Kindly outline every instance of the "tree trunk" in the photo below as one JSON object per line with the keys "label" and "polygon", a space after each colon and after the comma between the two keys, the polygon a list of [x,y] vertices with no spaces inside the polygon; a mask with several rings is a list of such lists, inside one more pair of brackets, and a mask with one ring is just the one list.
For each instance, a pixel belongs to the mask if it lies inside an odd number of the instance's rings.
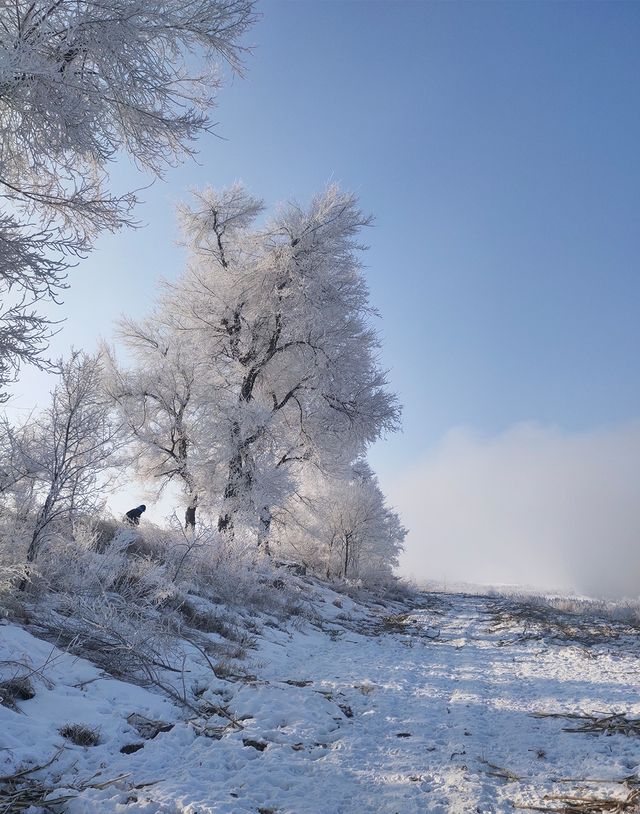
{"label": "tree trunk", "polygon": [[[35,526],[27,553],[26,559],[28,563],[34,562],[40,549],[42,533],[48,524],[50,519],[50,514],[55,502],[55,493],[50,489],[44,504],[37,517]],[[26,587],[29,570],[27,569],[25,577],[21,581],[18,587],[21,592],[25,591]]]}
{"label": "tree trunk", "polygon": [[232,441],[235,448],[234,454],[229,462],[227,483],[223,495],[224,499],[218,522],[218,530],[227,533],[233,538],[234,532],[235,519],[238,509],[238,503],[244,494],[248,500],[253,482],[252,472],[249,465],[247,449],[252,439],[240,440],[240,425],[235,421],[232,428]]}
{"label": "tree trunk", "polygon": [[348,531],[345,535],[344,560],[343,579],[347,577],[348,566],[351,553],[351,545],[352,533]]}
{"label": "tree trunk", "polygon": [[329,542],[329,547],[327,559],[326,570],[326,578],[329,579],[331,575],[331,568],[333,556],[333,549],[336,535],[333,533]]}
{"label": "tree trunk", "polygon": [[185,530],[190,530],[195,531],[196,525],[196,505],[189,505],[185,512]]}
{"label": "tree trunk", "polygon": [[260,511],[258,535],[258,548],[263,547],[266,554],[270,557],[271,553],[269,543],[269,536],[272,519],[272,515],[270,507],[264,506]]}
{"label": "tree trunk", "polygon": [[35,561],[39,547],[39,538],[42,531],[42,528],[40,524],[40,517],[39,517],[34,530],[27,553],[27,562],[31,563]]}
{"label": "tree trunk", "polygon": [[225,514],[220,514],[217,525],[218,531],[229,534],[232,539],[234,535],[234,525],[232,515],[228,512],[223,513]]}
{"label": "tree trunk", "polygon": [[228,478],[223,497],[224,497],[223,507],[219,516],[218,523],[218,531],[228,533],[233,539],[234,531],[234,516],[237,509],[237,500],[240,489],[240,483],[242,475],[242,455],[238,450],[229,463],[229,469]]}
{"label": "tree trunk", "polygon": [[40,549],[42,533],[48,524],[51,518],[51,513],[56,501],[57,493],[57,489],[50,489],[44,504],[37,517],[35,526],[27,553],[27,562],[34,562]]}

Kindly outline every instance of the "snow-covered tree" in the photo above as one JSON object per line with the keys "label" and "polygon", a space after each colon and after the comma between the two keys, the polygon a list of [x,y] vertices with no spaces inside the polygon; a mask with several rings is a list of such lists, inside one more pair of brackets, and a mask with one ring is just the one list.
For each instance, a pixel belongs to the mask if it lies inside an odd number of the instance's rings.
{"label": "snow-covered tree", "polygon": [[5,414],[0,419],[0,513],[7,522],[10,517],[14,528],[25,526],[34,503],[35,481],[35,468],[32,464],[31,451],[34,447],[35,426],[30,416],[18,426],[13,425]]}
{"label": "snow-covered tree", "polygon": [[297,491],[278,514],[278,537],[282,552],[304,563],[327,576],[352,579],[364,578],[368,581],[383,581],[391,575],[393,567],[397,566],[406,533],[396,512],[388,507],[376,477],[365,460],[358,460],[338,475],[328,477],[316,470],[307,470],[302,477]]}
{"label": "snow-covered tree", "polygon": [[177,333],[162,322],[162,315],[158,313],[153,317],[137,322],[127,319],[121,320],[117,336],[133,361],[133,365],[127,369],[119,365],[113,351],[104,351],[107,362],[105,389],[134,439],[136,468],[142,481],[155,483],[159,493],[171,482],[179,482],[186,499],[186,526],[195,527],[200,486],[199,477],[208,445],[203,437],[202,426],[208,398],[203,382],[204,363],[186,335]]}
{"label": "snow-covered tree", "polygon": [[206,382],[212,422],[208,437],[215,439],[217,467],[211,482],[221,486],[222,500],[217,527],[231,534],[239,519],[257,526],[260,540],[268,539],[274,505],[281,505],[294,490],[301,467],[312,465],[328,472],[338,470],[361,455],[383,432],[397,428],[399,410],[395,396],[388,391],[386,377],[378,362],[379,339],[369,320],[373,313],[359,257],[358,233],[370,221],[360,213],[355,198],[332,185],[306,209],[292,204],[259,229],[253,225],[263,205],[237,184],[219,193],[207,188],[197,196],[194,208],[183,207],[180,218],[191,254],[188,270],[164,299],[164,319],[175,331],[188,335],[206,365]]}
{"label": "snow-covered tree", "polygon": [[102,391],[102,364],[99,356],[76,351],[69,358],[57,364],[58,380],[52,393],[50,406],[10,435],[11,450],[15,481],[29,484],[37,505],[27,556],[29,562],[34,561],[57,521],[64,517],[72,519],[75,513],[85,514],[95,512],[105,501],[104,489],[107,473],[115,463],[113,456],[121,442],[120,424],[112,415],[111,408]]}
{"label": "snow-covered tree", "polygon": [[335,480],[329,484],[323,497],[325,511],[321,514],[324,524],[327,554],[327,575],[335,574],[343,577],[374,576],[390,574],[393,567],[398,565],[398,559],[406,533],[396,512],[387,507],[376,477],[365,462],[359,461],[352,467],[350,480]]}
{"label": "snow-covered tree", "polygon": [[[0,212],[0,403],[8,397],[2,391],[6,385],[17,377],[21,364],[28,363],[41,367],[48,366],[42,355],[54,330],[53,324],[40,313],[35,306],[42,299],[54,300],[65,286],[65,271],[67,264],[63,258],[67,250],[73,252],[72,241],[61,236],[60,231],[47,225],[31,228],[23,226],[14,215]],[[2,161],[0,157],[0,173],[2,170]]]}
{"label": "snow-covered tree", "polygon": [[72,260],[88,252],[97,233],[131,223],[135,194],[116,195],[109,189],[108,164],[123,152],[129,154],[137,166],[157,176],[192,151],[195,138],[212,125],[207,114],[220,80],[215,60],[224,59],[235,71],[240,70],[243,49],[239,40],[254,20],[253,0],[17,0],[0,4],[0,196],[4,202],[0,226],[0,390],[13,378],[23,362],[40,362],[52,325],[36,308],[37,300],[54,298],[64,284],[66,270]]}

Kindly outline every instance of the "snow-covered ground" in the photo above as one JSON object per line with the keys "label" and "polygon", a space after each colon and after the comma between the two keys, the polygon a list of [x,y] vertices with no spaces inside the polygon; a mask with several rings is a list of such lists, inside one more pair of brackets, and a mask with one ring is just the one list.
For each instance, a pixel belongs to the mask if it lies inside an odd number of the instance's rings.
{"label": "snow-covered ground", "polygon": [[[53,761],[45,768],[14,781],[15,788],[36,778],[56,788],[50,798],[71,796],[62,809],[72,814],[214,814],[416,814],[426,812],[505,812],[530,805],[563,810],[558,797],[627,797],[640,770],[640,738],[636,735],[565,732],[581,722],[575,718],[535,717],[533,713],[621,714],[640,719],[640,648],[636,634],[615,623],[570,620],[521,608],[517,600],[465,595],[423,595],[404,609],[397,603],[360,604],[317,585],[309,587],[314,614],[310,620],[298,617],[285,624],[265,614],[256,619],[256,646],[234,674],[215,677],[205,661],[190,655],[176,684],[198,685],[199,713],[190,712],[158,692],[113,679],[88,662],[61,650],[13,624],[0,626],[0,657],[6,678],[9,663],[31,666],[35,698],[16,702],[16,709],[0,706],[0,775]],[[68,723],[81,723],[99,732],[98,746],[75,746],[58,733]],[[133,714],[174,725],[154,737]]]}

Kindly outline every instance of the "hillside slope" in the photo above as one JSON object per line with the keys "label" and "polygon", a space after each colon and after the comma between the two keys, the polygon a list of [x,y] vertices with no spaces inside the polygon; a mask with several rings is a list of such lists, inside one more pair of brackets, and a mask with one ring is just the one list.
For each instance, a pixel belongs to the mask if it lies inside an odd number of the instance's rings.
{"label": "hillside slope", "polygon": [[[202,644],[187,632],[176,667],[159,671],[165,690],[149,681],[146,687],[114,677],[95,664],[51,643],[51,629],[41,639],[35,620],[0,626],[0,658],[5,678],[27,673],[35,697],[24,701],[5,689],[0,714],[0,773],[4,776],[0,812],[25,811],[28,793],[40,812],[44,793],[63,802],[48,809],[76,814],[241,814],[417,814],[421,812],[505,812],[528,807],[549,811],[634,811],[640,768],[640,650],[635,626],[588,614],[568,614],[543,603],[460,595],[418,595],[405,600],[354,601],[313,580],[293,578],[305,610],[287,620],[268,612],[236,617],[223,633],[244,639],[244,646],[214,665]],[[80,724],[94,732],[97,745],[75,745],[59,731],[68,724]],[[573,802],[569,809],[566,798],[599,798],[601,803]],[[627,800],[629,806],[616,809],[603,800]],[[215,641],[226,638],[218,632],[199,633]],[[591,733],[566,731],[591,726]]]}

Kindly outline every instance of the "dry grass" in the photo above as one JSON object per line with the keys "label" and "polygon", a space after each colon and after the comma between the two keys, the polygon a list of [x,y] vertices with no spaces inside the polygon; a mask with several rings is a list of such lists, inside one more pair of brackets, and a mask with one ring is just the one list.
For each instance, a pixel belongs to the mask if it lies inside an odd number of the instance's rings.
{"label": "dry grass", "polygon": [[411,612],[405,612],[382,617],[378,622],[373,625],[368,625],[367,632],[371,635],[396,634],[394,635],[402,634],[409,635],[414,638],[428,639],[433,641],[440,639],[440,631],[430,634],[423,624],[412,618]]}
{"label": "dry grass", "polygon": [[123,775],[104,781],[98,782],[91,778],[87,781],[83,781],[65,785],[58,794],[56,786],[47,781],[34,778],[33,775],[46,769],[56,761],[62,751],[60,748],[47,763],[29,768],[21,769],[10,775],[0,776],[0,814],[23,814],[37,809],[45,814],[59,814],[61,807],[87,789],[104,789],[125,779],[128,775]]}
{"label": "dry grass", "polygon": [[17,710],[17,702],[29,700],[35,697],[35,691],[31,682],[28,676],[19,676],[19,675],[0,683],[0,704],[11,709]]}
{"label": "dry grass", "polygon": [[597,714],[575,713],[553,713],[539,712],[532,715],[537,718],[560,718],[578,722],[575,726],[563,727],[563,731],[568,732],[599,734],[611,735],[618,734],[629,736],[640,736],[640,718],[631,718],[621,713],[601,713]]}
{"label": "dry grass", "polygon": [[[640,778],[633,775],[619,780],[608,779],[566,778],[555,778],[554,783],[569,783],[583,786],[595,783],[608,786],[619,786],[623,789],[608,793],[602,792],[590,794],[580,793],[546,794],[541,802],[532,804],[513,803],[514,809],[563,814],[601,814],[606,811],[615,814],[638,814],[640,810]],[[520,776],[508,769],[496,765],[486,760],[480,760],[489,776],[499,778],[508,783],[531,783],[533,779]]]}
{"label": "dry grass", "polygon": [[[400,606],[396,603],[388,603],[378,600],[372,601],[370,596],[368,601],[363,603],[371,610],[374,621],[370,619],[343,619],[341,615],[337,616],[332,624],[340,624],[346,629],[365,635],[376,636],[387,635],[407,635],[414,639],[438,640],[440,636],[440,631],[433,632],[433,627],[437,625],[438,617],[444,616],[449,606],[438,597],[424,594],[416,595]],[[428,611],[431,616],[435,617],[428,628],[424,621],[415,618],[414,614],[417,609],[421,612]],[[394,613],[388,612],[395,609]]]}
{"label": "dry grass", "polygon": [[576,644],[588,649],[600,645],[606,645],[627,636],[633,641],[637,641],[640,625],[635,618],[620,619],[600,614],[596,607],[584,606],[580,605],[577,610],[562,609],[544,601],[535,599],[521,600],[510,598],[497,598],[490,601],[487,606],[489,632],[508,634],[498,642],[498,646],[535,641],[557,644]]}
{"label": "dry grass", "polygon": [[605,797],[597,796],[547,795],[544,799],[552,804],[516,805],[518,809],[542,812],[553,812],[557,814],[602,814],[609,811],[613,814],[637,814],[640,810],[640,791],[637,778],[625,781],[627,788],[626,797],[612,796]]}
{"label": "dry grass", "polygon": [[202,632],[214,633],[225,639],[232,641],[238,641],[243,637],[243,633],[233,624],[228,621],[221,615],[209,610],[197,606],[192,602],[186,600],[179,604],[178,609],[188,626]]}
{"label": "dry grass", "polygon": [[480,759],[480,763],[487,767],[484,772],[489,776],[499,778],[509,782],[518,782],[524,779],[510,770],[492,763],[489,761],[484,759]]}
{"label": "dry grass", "polygon": [[96,746],[100,743],[100,729],[92,729],[82,724],[66,724],[58,730],[60,735],[76,745],[85,747]]}
{"label": "dry grass", "polygon": [[257,681],[257,676],[243,669],[240,665],[224,660],[221,660],[213,665],[213,669],[214,675],[218,678],[225,680],[243,683],[253,683]]}
{"label": "dry grass", "polygon": [[410,631],[410,613],[402,613],[398,614],[386,616],[380,620],[378,629],[380,633],[406,633]]}

